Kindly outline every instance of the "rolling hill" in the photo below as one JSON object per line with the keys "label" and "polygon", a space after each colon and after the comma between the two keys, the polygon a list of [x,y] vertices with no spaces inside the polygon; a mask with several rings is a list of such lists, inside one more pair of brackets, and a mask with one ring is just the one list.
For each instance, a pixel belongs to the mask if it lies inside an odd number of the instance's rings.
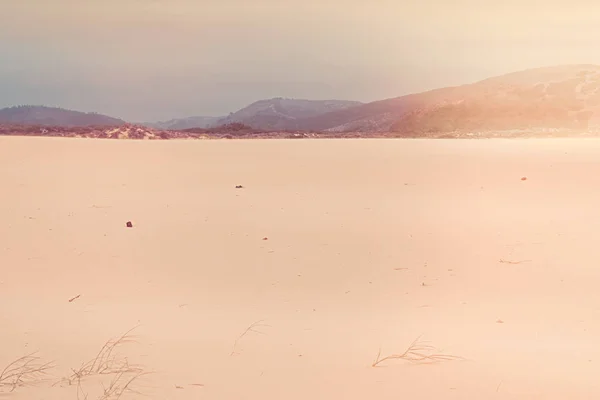
{"label": "rolling hill", "polygon": [[296,129],[336,132],[402,132],[414,134],[436,132],[526,129],[588,129],[600,127],[600,65],[570,65],[532,69],[491,78],[471,84],[434,90],[365,104],[294,121]]}
{"label": "rolling hill", "polygon": [[95,126],[116,126],[124,124],[125,121],[100,114],[75,111],[59,108],[40,106],[18,106],[0,109],[0,124],[7,124],[37,125],[46,126],[57,126],[72,127]]}

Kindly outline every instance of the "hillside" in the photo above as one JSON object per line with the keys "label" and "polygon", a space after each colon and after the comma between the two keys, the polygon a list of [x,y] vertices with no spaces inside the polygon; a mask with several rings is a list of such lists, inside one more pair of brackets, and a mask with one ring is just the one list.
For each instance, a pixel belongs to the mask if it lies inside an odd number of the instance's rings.
{"label": "hillside", "polygon": [[512,73],[457,87],[451,87],[374,102],[297,121],[296,128],[304,130],[325,130],[333,132],[384,132],[388,131],[412,134],[435,132],[530,129],[594,129],[600,127],[600,66],[590,65],[573,65],[541,68]]}
{"label": "hillside", "polygon": [[331,100],[305,100],[293,99],[276,98],[258,101],[218,121],[218,125],[222,125],[234,123],[242,123],[256,129],[274,130],[281,129],[294,129],[298,125],[297,121],[344,109],[360,105],[363,103],[353,101]]}
{"label": "hillside", "polygon": [[124,124],[124,121],[104,115],[95,113],[87,113],[51,107],[39,106],[18,106],[0,109],[0,124],[19,124],[30,125],[53,126],[75,127],[90,126],[115,126]]}

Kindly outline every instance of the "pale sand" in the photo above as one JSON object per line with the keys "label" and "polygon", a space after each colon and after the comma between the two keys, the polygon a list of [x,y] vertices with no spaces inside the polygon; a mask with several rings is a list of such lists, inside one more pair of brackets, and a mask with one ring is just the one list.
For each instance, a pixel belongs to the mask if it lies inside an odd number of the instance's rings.
{"label": "pale sand", "polygon": [[[600,397],[600,290],[600,140],[436,140],[188,141],[151,142],[1,137],[0,142],[0,344],[0,366],[36,349],[44,359],[56,361],[51,380],[32,388],[20,388],[0,399],[76,400],[76,386],[50,385],[95,355],[105,341],[136,326],[137,343],[121,348],[121,353],[156,373],[142,377],[134,388],[148,397],[131,394],[125,398],[238,400],[243,399],[591,399]],[[403,351],[418,335],[443,351],[467,359],[422,365],[396,360],[371,368],[380,346],[384,355]],[[262,334],[249,332],[233,346],[249,324],[263,319]],[[97,399],[98,381],[85,381],[90,400]],[[135,228],[124,227],[129,219]]]}

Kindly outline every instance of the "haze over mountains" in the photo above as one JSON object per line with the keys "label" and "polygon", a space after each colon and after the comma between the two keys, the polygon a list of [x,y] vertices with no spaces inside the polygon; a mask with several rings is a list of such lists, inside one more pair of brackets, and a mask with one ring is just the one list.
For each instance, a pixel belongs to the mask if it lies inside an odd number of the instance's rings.
{"label": "haze over mountains", "polygon": [[[364,104],[352,101],[334,100],[325,101],[276,98],[258,101],[225,117],[192,117],[161,122],[144,124],[155,128],[177,130],[212,127],[236,122],[267,131],[284,130],[340,132],[400,132],[413,133],[531,129],[600,129],[600,65],[567,65],[526,70],[512,73],[461,86],[443,88]],[[126,121],[99,114],[78,112],[46,107],[34,107],[26,106],[0,110],[0,123],[74,126],[97,125],[121,125]]]}

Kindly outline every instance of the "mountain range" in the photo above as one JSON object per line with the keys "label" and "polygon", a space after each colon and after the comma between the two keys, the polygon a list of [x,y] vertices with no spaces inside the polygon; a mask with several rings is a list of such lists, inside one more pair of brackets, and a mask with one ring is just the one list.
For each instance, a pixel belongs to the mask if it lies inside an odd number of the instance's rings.
{"label": "mountain range", "polygon": [[[240,123],[256,129],[271,131],[282,130],[324,132],[396,132],[414,135],[442,132],[493,131],[527,129],[600,129],[600,66],[582,64],[539,68],[511,73],[460,86],[449,87],[368,103],[338,100],[320,101],[277,98],[258,101],[240,110],[223,117],[192,117],[162,122],[143,124],[157,129],[178,130],[193,128],[206,128],[235,123]],[[47,107],[19,106],[0,110],[0,123],[75,126],[102,125],[122,125],[126,121],[95,113],[84,113]]]}
{"label": "mountain range", "polygon": [[287,129],[296,123],[293,122],[362,104],[355,101],[331,100],[312,100],[277,98],[265,100],[260,100],[226,116],[220,117],[213,117],[197,116],[155,123],[147,123],[143,125],[159,129],[173,129],[180,130],[194,128],[207,128],[235,123],[240,123],[258,129],[269,130]]}

